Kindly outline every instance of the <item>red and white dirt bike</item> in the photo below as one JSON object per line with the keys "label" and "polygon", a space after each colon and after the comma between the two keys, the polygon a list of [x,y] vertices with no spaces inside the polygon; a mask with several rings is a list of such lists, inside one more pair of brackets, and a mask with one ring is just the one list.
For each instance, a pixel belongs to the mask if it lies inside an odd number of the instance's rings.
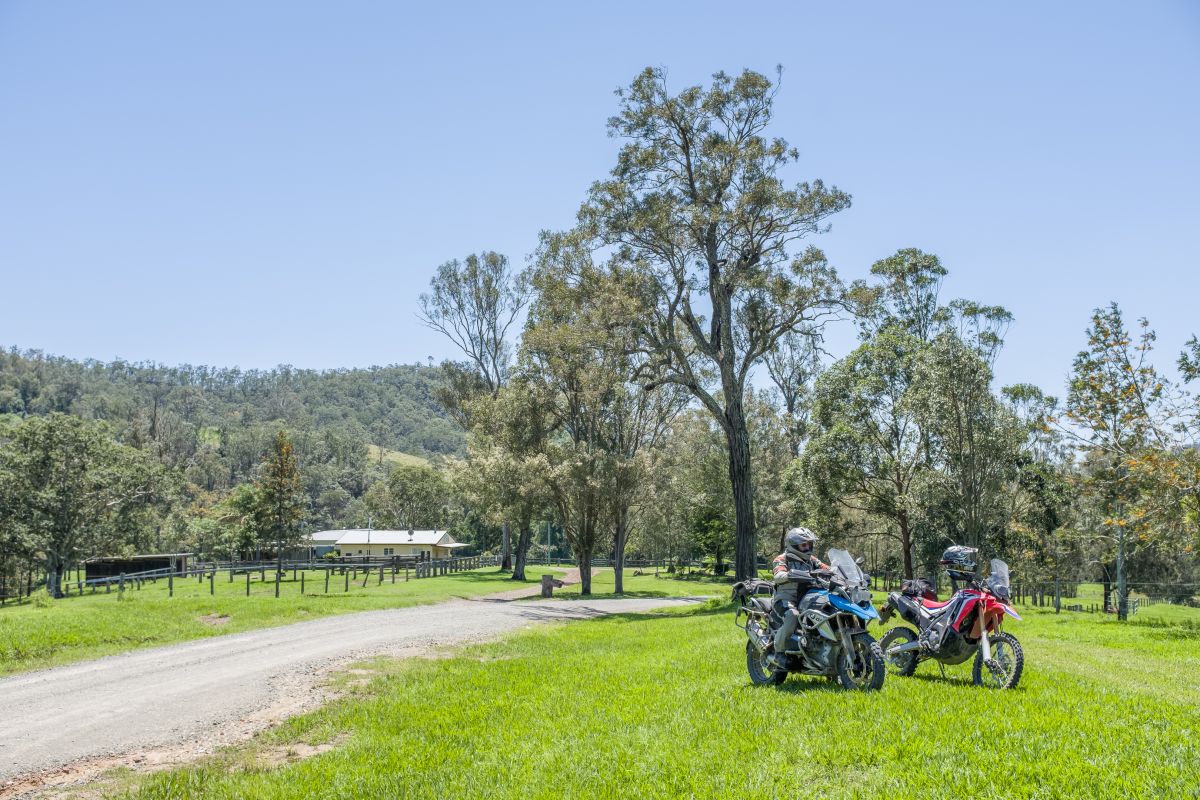
{"label": "red and white dirt bike", "polygon": [[1005,562],[995,558],[991,562],[991,575],[984,581],[968,580],[945,602],[936,601],[936,596],[911,582],[904,592],[890,592],[886,605],[879,609],[882,623],[896,613],[917,629],[902,626],[891,629],[879,643],[890,671],[902,676],[912,675],[920,661],[933,660],[942,665],[960,664],[974,656],[973,680],[976,685],[998,688],[1014,688],[1019,682],[1023,667],[1023,652],[1017,638],[1001,630],[1005,615],[1021,620],[1010,604],[1009,570]]}

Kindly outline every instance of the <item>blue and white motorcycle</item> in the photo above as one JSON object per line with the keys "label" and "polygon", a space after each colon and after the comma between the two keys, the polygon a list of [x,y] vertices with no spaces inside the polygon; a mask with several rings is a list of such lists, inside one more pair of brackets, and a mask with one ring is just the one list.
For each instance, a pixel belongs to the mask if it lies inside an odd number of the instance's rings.
{"label": "blue and white motorcycle", "polygon": [[846,689],[877,690],[882,687],[886,672],[882,651],[866,627],[873,620],[879,620],[879,614],[872,605],[866,577],[848,551],[832,549],[827,556],[831,569],[794,573],[792,579],[800,583],[801,597],[797,607],[799,617],[795,632],[790,638],[781,657],[774,660],[768,658],[775,631],[783,621],[772,605],[773,583],[757,580],[745,581],[734,586],[734,598],[740,602],[735,621],[745,615],[747,667],[752,683],[779,685],[792,673],[820,676],[837,681]]}

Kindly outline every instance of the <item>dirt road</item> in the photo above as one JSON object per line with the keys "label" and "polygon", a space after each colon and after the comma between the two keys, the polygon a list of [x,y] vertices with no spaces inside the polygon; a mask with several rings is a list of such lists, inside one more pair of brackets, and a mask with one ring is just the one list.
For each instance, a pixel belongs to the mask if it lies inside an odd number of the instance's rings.
{"label": "dirt road", "polygon": [[0,704],[5,722],[0,728],[0,796],[14,788],[14,779],[86,760],[182,745],[204,752],[213,745],[236,740],[277,719],[310,707],[321,699],[316,687],[322,674],[332,665],[375,654],[418,655],[440,645],[478,641],[543,621],[585,619],[610,613],[633,612],[694,601],[674,599],[638,598],[507,603],[460,601],[431,605],[351,614],[119,655],[0,680]]}

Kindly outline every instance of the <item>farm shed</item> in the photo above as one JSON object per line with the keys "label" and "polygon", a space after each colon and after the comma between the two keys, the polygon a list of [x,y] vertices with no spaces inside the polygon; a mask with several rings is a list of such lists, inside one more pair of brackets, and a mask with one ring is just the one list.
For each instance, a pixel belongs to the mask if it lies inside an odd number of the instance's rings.
{"label": "farm shed", "polygon": [[174,553],[170,554],[145,554],[121,557],[99,557],[90,559],[84,562],[87,579],[119,576],[156,570],[172,569],[175,573],[184,573],[187,569],[193,553]]}

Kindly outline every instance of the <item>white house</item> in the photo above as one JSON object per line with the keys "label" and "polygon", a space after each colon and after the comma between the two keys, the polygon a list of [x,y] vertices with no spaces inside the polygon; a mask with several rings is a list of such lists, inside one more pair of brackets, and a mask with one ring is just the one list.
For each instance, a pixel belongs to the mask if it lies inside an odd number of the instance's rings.
{"label": "white house", "polygon": [[470,545],[456,542],[447,531],[427,530],[381,530],[351,529],[338,531],[321,531],[311,535],[313,547],[331,549],[338,555],[356,557],[364,556],[385,557],[396,555],[414,555],[427,554],[429,558],[439,559],[453,556],[456,551]]}

